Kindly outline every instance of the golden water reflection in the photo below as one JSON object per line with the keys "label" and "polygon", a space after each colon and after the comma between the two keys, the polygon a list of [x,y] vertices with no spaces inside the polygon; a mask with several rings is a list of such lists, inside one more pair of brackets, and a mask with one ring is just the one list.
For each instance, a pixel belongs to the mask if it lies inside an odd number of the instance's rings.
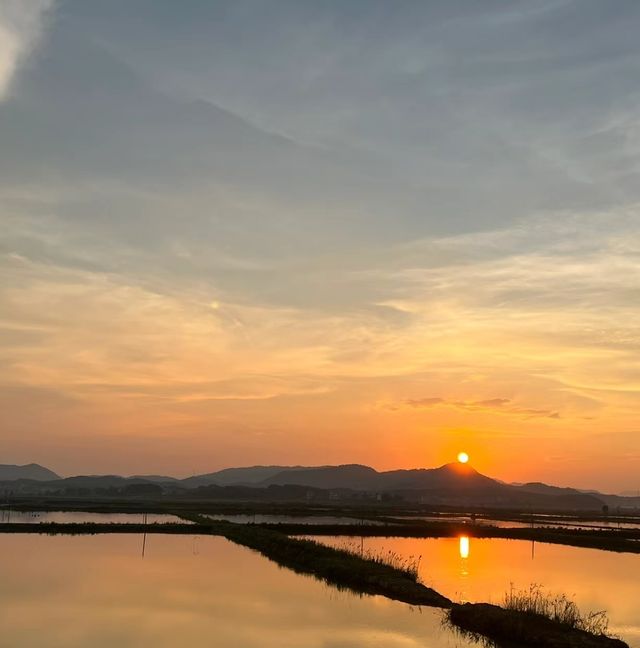
{"label": "golden water reflection", "polygon": [[[481,539],[462,536],[455,538],[428,539],[414,538],[365,538],[364,543],[365,550],[385,552],[390,550],[402,556],[420,556],[419,575],[423,582],[456,601],[492,602],[500,605],[511,586],[522,590],[535,582],[551,592],[564,593],[573,598],[583,611],[607,610],[611,623],[611,630],[620,635],[634,648],[640,648],[640,555],[540,543],[535,544],[525,541],[498,539]],[[345,544],[345,538],[327,538],[317,537],[316,540],[339,546]]]}
{"label": "golden water reflection", "polygon": [[310,577],[301,576],[281,568],[256,553],[218,537],[198,536],[148,535],[144,560],[140,557],[141,535],[56,536],[0,534],[0,646],[15,648],[113,648],[163,648],[200,645],[227,648],[324,648],[329,647],[370,648],[468,648],[472,645],[442,627],[440,611],[427,608],[417,611],[409,606],[380,597],[359,597],[333,589]]}
{"label": "golden water reflection", "polygon": [[459,539],[459,551],[461,559],[466,559],[469,557],[470,547],[470,540],[468,536],[461,536]]}

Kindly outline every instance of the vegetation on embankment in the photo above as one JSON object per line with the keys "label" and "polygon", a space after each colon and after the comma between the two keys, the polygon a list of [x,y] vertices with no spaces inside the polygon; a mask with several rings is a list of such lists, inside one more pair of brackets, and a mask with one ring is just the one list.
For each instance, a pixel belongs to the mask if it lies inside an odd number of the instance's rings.
{"label": "vegetation on embankment", "polygon": [[[583,529],[551,527],[504,528],[489,526],[492,517],[522,522],[532,519],[538,513],[487,509],[478,509],[480,523],[465,523],[448,519],[452,515],[461,516],[470,515],[470,510],[457,510],[443,506],[441,510],[411,507],[406,505],[371,504],[357,506],[341,504],[327,506],[266,502],[215,502],[163,500],[159,501],[143,500],[131,501],[99,500],[76,500],[44,496],[36,498],[16,498],[12,505],[4,504],[1,508],[44,511],[59,510],[110,513],[171,513],[177,516],[208,513],[248,515],[252,514],[325,517],[332,516],[359,518],[360,522],[349,525],[328,524],[314,525],[312,535],[384,536],[436,538],[466,535],[477,538],[502,538],[532,541],[621,552],[640,553],[640,529]],[[310,527],[302,524],[268,524],[264,526],[288,535],[309,535]],[[425,520],[397,517],[416,514],[440,516],[438,520]],[[633,517],[615,518],[594,514],[588,519],[637,520]],[[585,517],[567,512],[563,515],[575,521]],[[564,517],[555,513],[552,519],[560,522]],[[6,531],[19,531],[15,528]]]}
{"label": "vegetation on embankment", "polygon": [[[636,530],[612,530],[608,531],[555,528],[505,528],[448,522],[421,521],[416,523],[387,525],[361,523],[357,524],[321,524],[265,523],[249,525],[275,531],[283,535],[296,536],[312,535],[316,536],[387,537],[440,538],[466,536],[476,538],[498,538],[531,541],[618,552],[640,553],[640,532]],[[46,532],[78,533],[139,532],[144,525],[103,523],[58,524],[42,522],[37,524],[27,523],[0,523],[0,532],[40,533]],[[197,519],[199,524],[211,525],[214,521],[195,512],[167,508],[162,511],[187,520]],[[192,524],[186,530],[172,530],[172,525],[179,527],[186,526],[174,523],[160,524],[163,533],[197,533]]]}
{"label": "vegetation on embankment", "polygon": [[[610,526],[616,523],[636,523],[640,531],[640,510],[620,512],[616,515],[603,514],[600,510],[591,512],[561,511],[554,510],[552,515],[547,515],[543,509],[527,510],[472,506],[460,507],[440,505],[418,505],[405,502],[345,502],[315,503],[265,501],[190,500],[183,498],[112,498],[87,497],[77,498],[48,495],[31,496],[5,493],[6,501],[0,507],[19,510],[56,511],[77,511],[113,513],[139,512],[160,513],[179,511],[205,514],[280,515],[314,517],[332,516],[352,517],[363,521],[372,520],[389,524],[413,525],[436,523],[452,523],[466,516],[471,524],[474,519],[480,525],[490,524],[494,521],[509,521],[527,525],[556,523],[600,522],[607,525],[612,532],[626,531]],[[416,516],[426,516],[438,519],[422,520]]]}
{"label": "vegetation on embankment", "polygon": [[532,541],[551,544],[557,544],[619,552],[640,553],[640,538],[635,539],[639,532],[612,531],[608,532],[557,528],[505,528],[468,525],[446,522],[430,522],[421,524],[385,526],[360,524],[356,525],[321,524],[312,526],[303,524],[264,524],[260,526],[288,535],[394,537],[432,538],[457,537],[464,535],[475,538],[497,538]]}
{"label": "vegetation on embankment", "polygon": [[[624,642],[594,635],[527,612],[484,604],[455,604],[439,593],[417,581],[417,571],[409,565],[390,564],[379,556],[362,556],[352,551],[326,546],[311,540],[288,537],[281,532],[261,525],[244,525],[214,520],[195,514],[182,513],[183,517],[190,520],[192,524],[166,523],[141,524],[137,523],[18,523],[0,524],[0,532],[55,534],[141,533],[218,535],[256,551],[278,564],[299,573],[308,574],[338,588],[366,594],[379,595],[409,604],[449,608],[449,621],[456,627],[473,635],[490,639],[499,645],[548,646],[555,648],[625,648]],[[385,527],[370,527],[379,531]]]}
{"label": "vegetation on embankment", "polygon": [[251,548],[277,563],[294,571],[312,575],[338,588],[349,589],[355,592],[382,596],[414,605],[423,605],[437,607],[447,607],[452,604],[447,598],[417,581],[417,570],[390,565],[374,557],[368,559],[343,550],[338,550],[310,540],[290,538],[278,532],[255,525],[243,525],[222,521],[214,521],[195,514],[184,518],[192,520],[196,524],[156,523],[150,524],[126,523],[18,523],[0,524],[0,533],[74,534],[128,533],[220,535],[238,544]]}
{"label": "vegetation on embankment", "polygon": [[355,542],[345,542],[339,546],[334,547],[373,561],[389,565],[406,572],[411,575],[414,579],[418,579],[421,559],[421,555],[403,555],[402,553],[391,550],[364,548],[362,543]]}
{"label": "vegetation on embankment", "polygon": [[112,523],[76,522],[70,523],[48,522],[41,522],[25,523],[20,522],[16,523],[0,523],[0,534],[4,533],[58,535],[91,535],[116,533],[121,534],[136,534],[147,533],[170,534],[189,534],[194,535],[211,532],[206,529],[199,529],[196,525],[188,523],[175,523],[171,522],[161,523]]}
{"label": "vegetation on embankment", "polygon": [[533,584],[527,589],[511,589],[504,597],[504,608],[509,610],[542,616],[546,618],[571,628],[578,629],[597,635],[607,635],[609,622],[605,611],[582,613],[575,602],[563,593],[557,594],[546,592],[540,584]]}
{"label": "vegetation on embankment", "polygon": [[346,550],[336,549],[310,540],[291,538],[273,530],[254,525],[242,525],[225,522],[213,522],[201,516],[194,515],[189,517],[200,526],[209,527],[235,543],[251,548],[271,560],[296,572],[309,574],[339,588],[350,589],[358,593],[375,594],[414,605],[423,605],[435,607],[450,607],[451,601],[434,590],[418,582],[417,571],[407,567],[391,565],[373,557],[362,557]]}
{"label": "vegetation on embankment", "polygon": [[448,622],[454,629],[458,629],[465,635],[489,645],[558,648],[629,648],[628,644],[619,639],[589,632],[577,627],[552,619],[540,614],[519,610],[509,609],[486,603],[455,604],[448,612]]}
{"label": "vegetation on embankment", "polygon": [[502,607],[482,603],[455,604],[447,613],[447,621],[453,628],[482,642],[495,645],[546,646],[553,648],[629,648],[625,642],[609,635],[609,620],[605,611],[582,613],[575,602],[563,594],[556,594],[545,591],[542,586],[535,584],[524,590],[512,589],[505,595]]}

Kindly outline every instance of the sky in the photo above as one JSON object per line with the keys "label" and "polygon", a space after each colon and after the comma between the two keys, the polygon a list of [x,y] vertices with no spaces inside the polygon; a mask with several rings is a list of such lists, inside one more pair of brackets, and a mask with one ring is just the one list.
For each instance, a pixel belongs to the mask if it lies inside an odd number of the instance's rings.
{"label": "sky", "polygon": [[184,476],[236,465],[365,463],[379,469],[441,466],[465,449],[478,471],[509,481],[538,481],[618,492],[640,489],[640,4],[633,0],[402,0],[109,0],[0,0],[0,463],[38,462],[62,474],[159,473]]}

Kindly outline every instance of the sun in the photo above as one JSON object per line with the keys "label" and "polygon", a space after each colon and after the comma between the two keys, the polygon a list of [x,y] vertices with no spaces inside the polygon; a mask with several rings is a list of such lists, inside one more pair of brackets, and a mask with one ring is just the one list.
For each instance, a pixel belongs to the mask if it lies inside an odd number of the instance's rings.
{"label": "sun", "polygon": [[457,459],[459,463],[466,464],[469,460],[469,455],[465,452],[461,452],[457,455]]}

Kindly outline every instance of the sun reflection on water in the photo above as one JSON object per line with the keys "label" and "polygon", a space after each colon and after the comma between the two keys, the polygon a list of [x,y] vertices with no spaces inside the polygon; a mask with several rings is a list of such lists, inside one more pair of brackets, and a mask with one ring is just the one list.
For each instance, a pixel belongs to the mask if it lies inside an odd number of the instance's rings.
{"label": "sun reflection on water", "polygon": [[470,541],[468,536],[461,536],[459,539],[459,551],[461,559],[466,559],[469,557],[470,549]]}
{"label": "sun reflection on water", "polygon": [[460,563],[459,567],[460,585],[461,589],[459,593],[461,603],[462,602],[468,602],[467,585],[467,580],[469,575],[468,560],[470,552],[470,540],[468,536],[459,536],[459,547]]}

